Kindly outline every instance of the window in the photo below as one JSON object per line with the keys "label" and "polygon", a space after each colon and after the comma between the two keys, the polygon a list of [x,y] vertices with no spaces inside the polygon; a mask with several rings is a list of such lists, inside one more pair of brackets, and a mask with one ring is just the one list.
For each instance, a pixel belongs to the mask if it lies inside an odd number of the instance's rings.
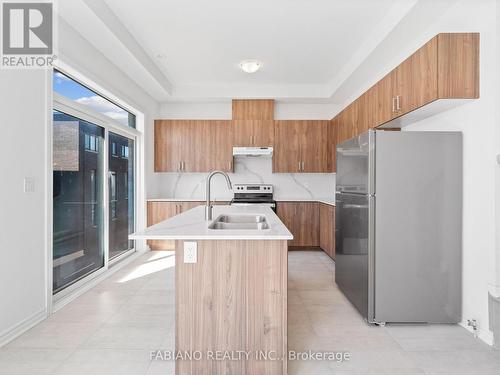
{"label": "window", "polygon": [[85,150],[87,151],[98,152],[99,143],[97,140],[96,136],[89,134],[85,134]]}
{"label": "window", "polygon": [[128,158],[129,156],[129,147],[124,145],[122,145],[121,148],[121,157],[124,158]]}
{"label": "window", "polygon": [[53,91],[79,103],[87,106],[92,110],[107,116],[125,126],[136,128],[136,116],[102,96],[58,70],[54,69],[53,74]]}

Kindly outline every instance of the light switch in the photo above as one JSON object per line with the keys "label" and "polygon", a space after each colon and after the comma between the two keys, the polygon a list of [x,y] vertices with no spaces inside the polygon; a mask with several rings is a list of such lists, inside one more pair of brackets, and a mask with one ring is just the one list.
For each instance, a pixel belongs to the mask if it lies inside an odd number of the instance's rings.
{"label": "light switch", "polygon": [[35,191],[35,179],[32,177],[25,177],[24,180],[24,193],[31,193]]}
{"label": "light switch", "polygon": [[197,263],[197,242],[191,242],[185,241],[184,244],[184,263]]}

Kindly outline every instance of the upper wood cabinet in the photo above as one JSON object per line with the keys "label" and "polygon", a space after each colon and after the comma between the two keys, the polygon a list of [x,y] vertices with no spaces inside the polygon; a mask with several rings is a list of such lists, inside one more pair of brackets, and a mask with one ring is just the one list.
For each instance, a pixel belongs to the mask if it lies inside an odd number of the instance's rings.
{"label": "upper wood cabinet", "polygon": [[232,124],[233,128],[233,146],[248,147],[272,147],[274,144],[274,120],[233,120]]}
{"label": "upper wood cabinet", "polygon": [[300,148],[302,132],[301,121],[294,121],[282,120],[274,122],[274,134],[275,142],[273,154],[273,172],[278,173],[297,173],[301,171],[301,163]]}
{"label": "upper wood cabinet", "polygon": [[391,97],[394,103],[392,106],[393,117],[412,111],[438,98],[438,77],[437,72],[438,50],[438,37],[435,37],[418,50],[397,67],[390,75],[392,86],[392,90]]}
{"label": "upper wood cabinet", "polygon": [[329,121],[317,120],[277,120],[274,125],[275,143],[273,157],[273,172],[278,173],[326,173],[330,171],[331,165],[329,161],[328,134]]}
{"label": "upper wood cabinet", "polygon": [[155,172],[209,172],[216,169],[226,171],[232,171],[232,146],[231,121],[227,120],[155,120],[155,148],[154,152],[155,158]]}
{"label": "upper wood cabinet", "polygon": [[444,33],[437,36],[438,50],[438,66],[437,68],[439,80],[438,85],[438,98],[479,98],[479,54],[480,38],[479,33]]}
{"label": "upper wood cabinet", "polygon": [[327,126],[328,131],[327,129],[328,149],[327,147],[328,156],[327,160],[328,164],[328,171],[334,173],[336,172],[336,155],[337,133],[338,129],[336,125],[336,120],[334,117]]}
{"label": "upper wood cabinet", "polygon": [[232,120],[274,120],[274,99],[233,99],[232,102]]}
{"label": "upper wood cabinet", "polygon": [[[421,107],[448,99],[474,99],[479,97],[479,33],[442,33],[433,38],[409,57],[342,111],[331,122],[336,128],[336,142],[338,143],[362,133],[368,129],[386,124],[390,126],[398,127],[405,123],[405,115],[416,110]],[[427,115],[434,113],[433,111],[425,111]],[[425,117],[414,116],[417,120]],[[439,109],[438,105],[434,107]]]}

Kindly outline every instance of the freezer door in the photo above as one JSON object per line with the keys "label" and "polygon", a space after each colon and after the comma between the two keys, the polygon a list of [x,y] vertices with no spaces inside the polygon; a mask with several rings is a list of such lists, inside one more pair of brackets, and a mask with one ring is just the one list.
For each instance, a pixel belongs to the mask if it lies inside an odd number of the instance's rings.
{"label": "freezer door", "polygon": [[460,133],[448,132],[403,132],[377,132],[376,169],[376,189],[375,296],[375,319],[382,322],[408,322],[455,323],[461,320],[462,214],[462,138]]}
{"label": "freezer door", "polygon": [[336,175],[336,191],[340,192],[364,194],[374,194],[373,184],[374,180],[373,170],[375,141],[374,132],[375,131],[371,130],[356,137],[337,145],[336,152],[336,160],[337,164]]}
{"label": "freezer door", "polygon": [[341,290],[351,302],[368,321],[372,320],[373,312],[373,217],[374,197],[367,195],[336,193],[335,219],[336,225],[335,229],[336,241],[335,280]]}

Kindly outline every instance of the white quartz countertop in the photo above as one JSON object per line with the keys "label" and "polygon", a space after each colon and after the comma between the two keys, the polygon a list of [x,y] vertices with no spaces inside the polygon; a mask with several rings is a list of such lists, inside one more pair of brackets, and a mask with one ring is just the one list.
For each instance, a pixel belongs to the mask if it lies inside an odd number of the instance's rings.
{"label": "white quartz countertop", "polygon": [[[331,205],[335,205],[335,197],[308,198],[298,197],[296,198],[273,198],[278,202],[318,202],[327,204]],[[203,198],[151,198],[146,200],[152,202],[159,202],[203,202],[206,200]],[[233,198],[216,198],[211,201],[218,202],[229,202]]]}
{"label": "white quartz countertop", "polygon": [[[293,239],[292,234],[269,207],[255,206],[239,206],[217,205],[213,207],[213,220],[211,221],[205,221],[204,217],[205,213],[203,205],[189,210],[129,236],[133,240],[173,240],[177,239],[182,240],[190,239],[207,240],[289,240]],[[222,214],[229,215],[263,215],[265,216],[270,228],[266,230],[216,230],[208,228],[212,221]]]}
{"label": "white quartz countertop", "polygon": [[330,197],[310,198],[303,198],[297,197],[299,198],[276,198],[274,199],[278,202],[317,202],[326,204],[335,206],[335,199],[334,197]]}

